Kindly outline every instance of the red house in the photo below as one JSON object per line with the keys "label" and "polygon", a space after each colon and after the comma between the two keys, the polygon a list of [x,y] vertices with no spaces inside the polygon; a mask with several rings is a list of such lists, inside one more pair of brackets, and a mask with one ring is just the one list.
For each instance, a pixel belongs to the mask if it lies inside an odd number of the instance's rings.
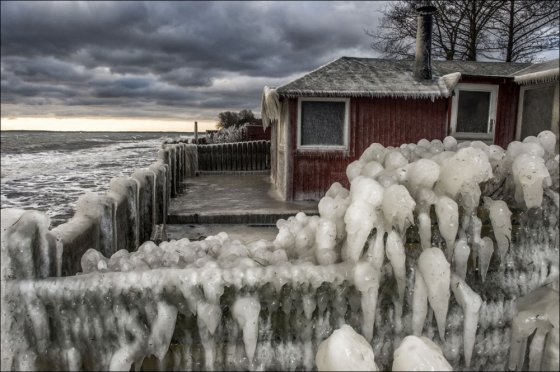
{"label": "red house", "polygon": [[262,115],[265,127],[272,123],[271,154],[271,178],[285,200],[319,200],[332,183],[337,181],[348,187],[345,171],[348,164],[357,159],[371,143],[377,142],[387,146],[398,146],[404,143],[417,143],[421,138],[442,140],[450,134],[460,140],[480,140],[505,147],[520,136],[534,135],[545,129],[553,130],[558,135],[558,60],[542,64],[452,61],[430,61],[432,7],[419,8],[416,60],[396,60],[342,57],[276,89],[264,88]]}

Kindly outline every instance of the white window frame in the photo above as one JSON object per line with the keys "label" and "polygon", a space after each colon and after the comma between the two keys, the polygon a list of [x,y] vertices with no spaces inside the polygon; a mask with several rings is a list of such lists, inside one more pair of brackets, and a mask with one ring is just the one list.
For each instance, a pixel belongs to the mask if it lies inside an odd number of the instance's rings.
{"label": "white window frame", "polygon": [[[544,87],[555,86],[555,89],[553,99],[553,104],[558,101],[558,96],[559,86],[558,82],[551,82],[547,83],[543,83],[528,85],[521,86],[519,96],[518,104],[517,117],[516,130],[515,137],[517,141],[521,141],[522,120],[523,116],[524,95],[527,90],[536,89],[540,89]],[[551,129],[552,131],[555,118],[554,115],[554,111],[553,111],[551,120]]]}
{"label": "white window frame", "polygon": [[[471,139],[490,140],[494,141],[494,138],[496,126],[496,117],[499,86],[494,84],[459,83],[455,88],[452,103],[451,128],[451,135],[460,139]],[[489,122],[487,124],[487,133],[457,132],[456,128],[457,126],[457,121],[459,98],[459,92],[462,91],[473,91],[490,92]],[[490,121],[494,122],[490,131]]]}
{"label": "white window frame", "polygon": [[[312,150],[333,151],[346,150],[348,149],[349,129],[349,106],[350,100],[349,98],[319,97],[299,97],[298,100],[297,134],[297,150]],[[345,105],[343,136],[343,145],[301,145],[301,133],[302,125],[301,121],[302,103],[305,101],[316,101],[339,102],[344,102]]]}

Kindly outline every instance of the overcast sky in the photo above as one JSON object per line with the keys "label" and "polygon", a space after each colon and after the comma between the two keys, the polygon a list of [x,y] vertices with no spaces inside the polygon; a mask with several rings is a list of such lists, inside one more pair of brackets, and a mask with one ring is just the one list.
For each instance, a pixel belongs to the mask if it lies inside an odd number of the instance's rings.
{"label": "overcast sky", "polygon": [[3,128],[23,117],[47,117],[80,118],[168,119],[172,120],[213,122],[218,112],[247,108],[260,112],[260,95],[264,85],[275,86],[283,84],[343,55],[376,57],[364,28],[374,29],[377,25],[384,2],[97,2],[1,2],[1,111]]}

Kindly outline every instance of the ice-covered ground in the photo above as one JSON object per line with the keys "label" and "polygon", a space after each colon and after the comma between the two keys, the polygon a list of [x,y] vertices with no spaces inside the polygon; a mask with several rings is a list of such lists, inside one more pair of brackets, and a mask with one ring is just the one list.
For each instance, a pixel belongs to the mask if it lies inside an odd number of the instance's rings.
{"label": "ice-covered ground", "polygon": [[[118,251],[109,258],[91,249],[81,259],[83,273],[75,277],[4,283],[3,332],[10,331],[11,341],[2,340],[3,367],[127,369],[143,365],[161,369],[337,369],[346,357],[350,366],[368,369],[408,369],[413,365],[444,369],[501,370],[510,367],[558,370],[558,279],[558,159],[554,134],[547,132],[510,144],[506,150],[477,141],[458,144],[452,137],[389,148],[374,143],[347,169],[350,190],[335,182],[319,204],[319,216],[298,215],[277,222],[279,232],[274,241],[258,241],[246,245],[222,233],[194,243],[185,239],[160,243],[145,242],[136,252]],[[529,362],[524,360],[527,338],[537,330],[529,347]],[[349,352],[337,356],[333,350]]]}

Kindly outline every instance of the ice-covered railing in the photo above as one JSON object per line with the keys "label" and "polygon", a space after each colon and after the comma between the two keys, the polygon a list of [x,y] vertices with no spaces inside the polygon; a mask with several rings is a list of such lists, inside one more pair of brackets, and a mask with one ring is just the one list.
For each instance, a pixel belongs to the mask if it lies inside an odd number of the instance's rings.
{"label": "ice-covered railing", "polygon": [[107,255],[111,255],[119,249],[136,250],[140,244],[163,232],[166,221],[169,198],[178,194],[182,180],[186,177],[194,176],[197,169],[197,155],[196,146],[184,144],[164,144],[158,153],[158,160],[147,168],[137,170],[129,177],[119,177],[111,180],[109,191],[103,195],[88,193],[81,196],[78,201],[75,215],[67,222],[49,231],[49,217],[36,211],[13,210],[2,210],[2,279],[44,278],[50,276],[73,275],[80,270],[80,258],[88,248],[94,248]]}
{"label": "ice-covered railing", "polygon": [[[347,323],[363,335],[373,348],[377,365],[384,370],[392,366],[393,354],[406,335],[421,334],[440,347],[453,369],[504,370],[508,365],[521,368],[528,362],[520,358],[510,361],[510,342],[523,345],[523,338],[531,334],[531,326],[512,329],[512,318],[534,319],[535,310],[516,300],[538,287],[557,283],[548,290],[558,293],[558,157],[554,152],[555,137],[548,132],[503,149],[478,142],[457,145],[453,138],[392,148],[374,144],[347,171],[351,184],[350,191],[335,183],[319,205],[320,216],[299,215],[278,222],[279,233],[274,242],[259,241],[246,246],[221,234],[196,243],[183,240],[154,244],[146,241],[135,253],[123,249],[111,255],[92,249],[81,258],[82,276],[2,282],[2,369],[126,369],[132,367],[150,369],[313,369],[316,349],[334,330]],[[548,323],[536,323],[534,329],[541,329],[536,345],[529,347],[533,367],[558,367],[558,322],[553,319]],[[545,345],[539,363],[539,342]]]}

